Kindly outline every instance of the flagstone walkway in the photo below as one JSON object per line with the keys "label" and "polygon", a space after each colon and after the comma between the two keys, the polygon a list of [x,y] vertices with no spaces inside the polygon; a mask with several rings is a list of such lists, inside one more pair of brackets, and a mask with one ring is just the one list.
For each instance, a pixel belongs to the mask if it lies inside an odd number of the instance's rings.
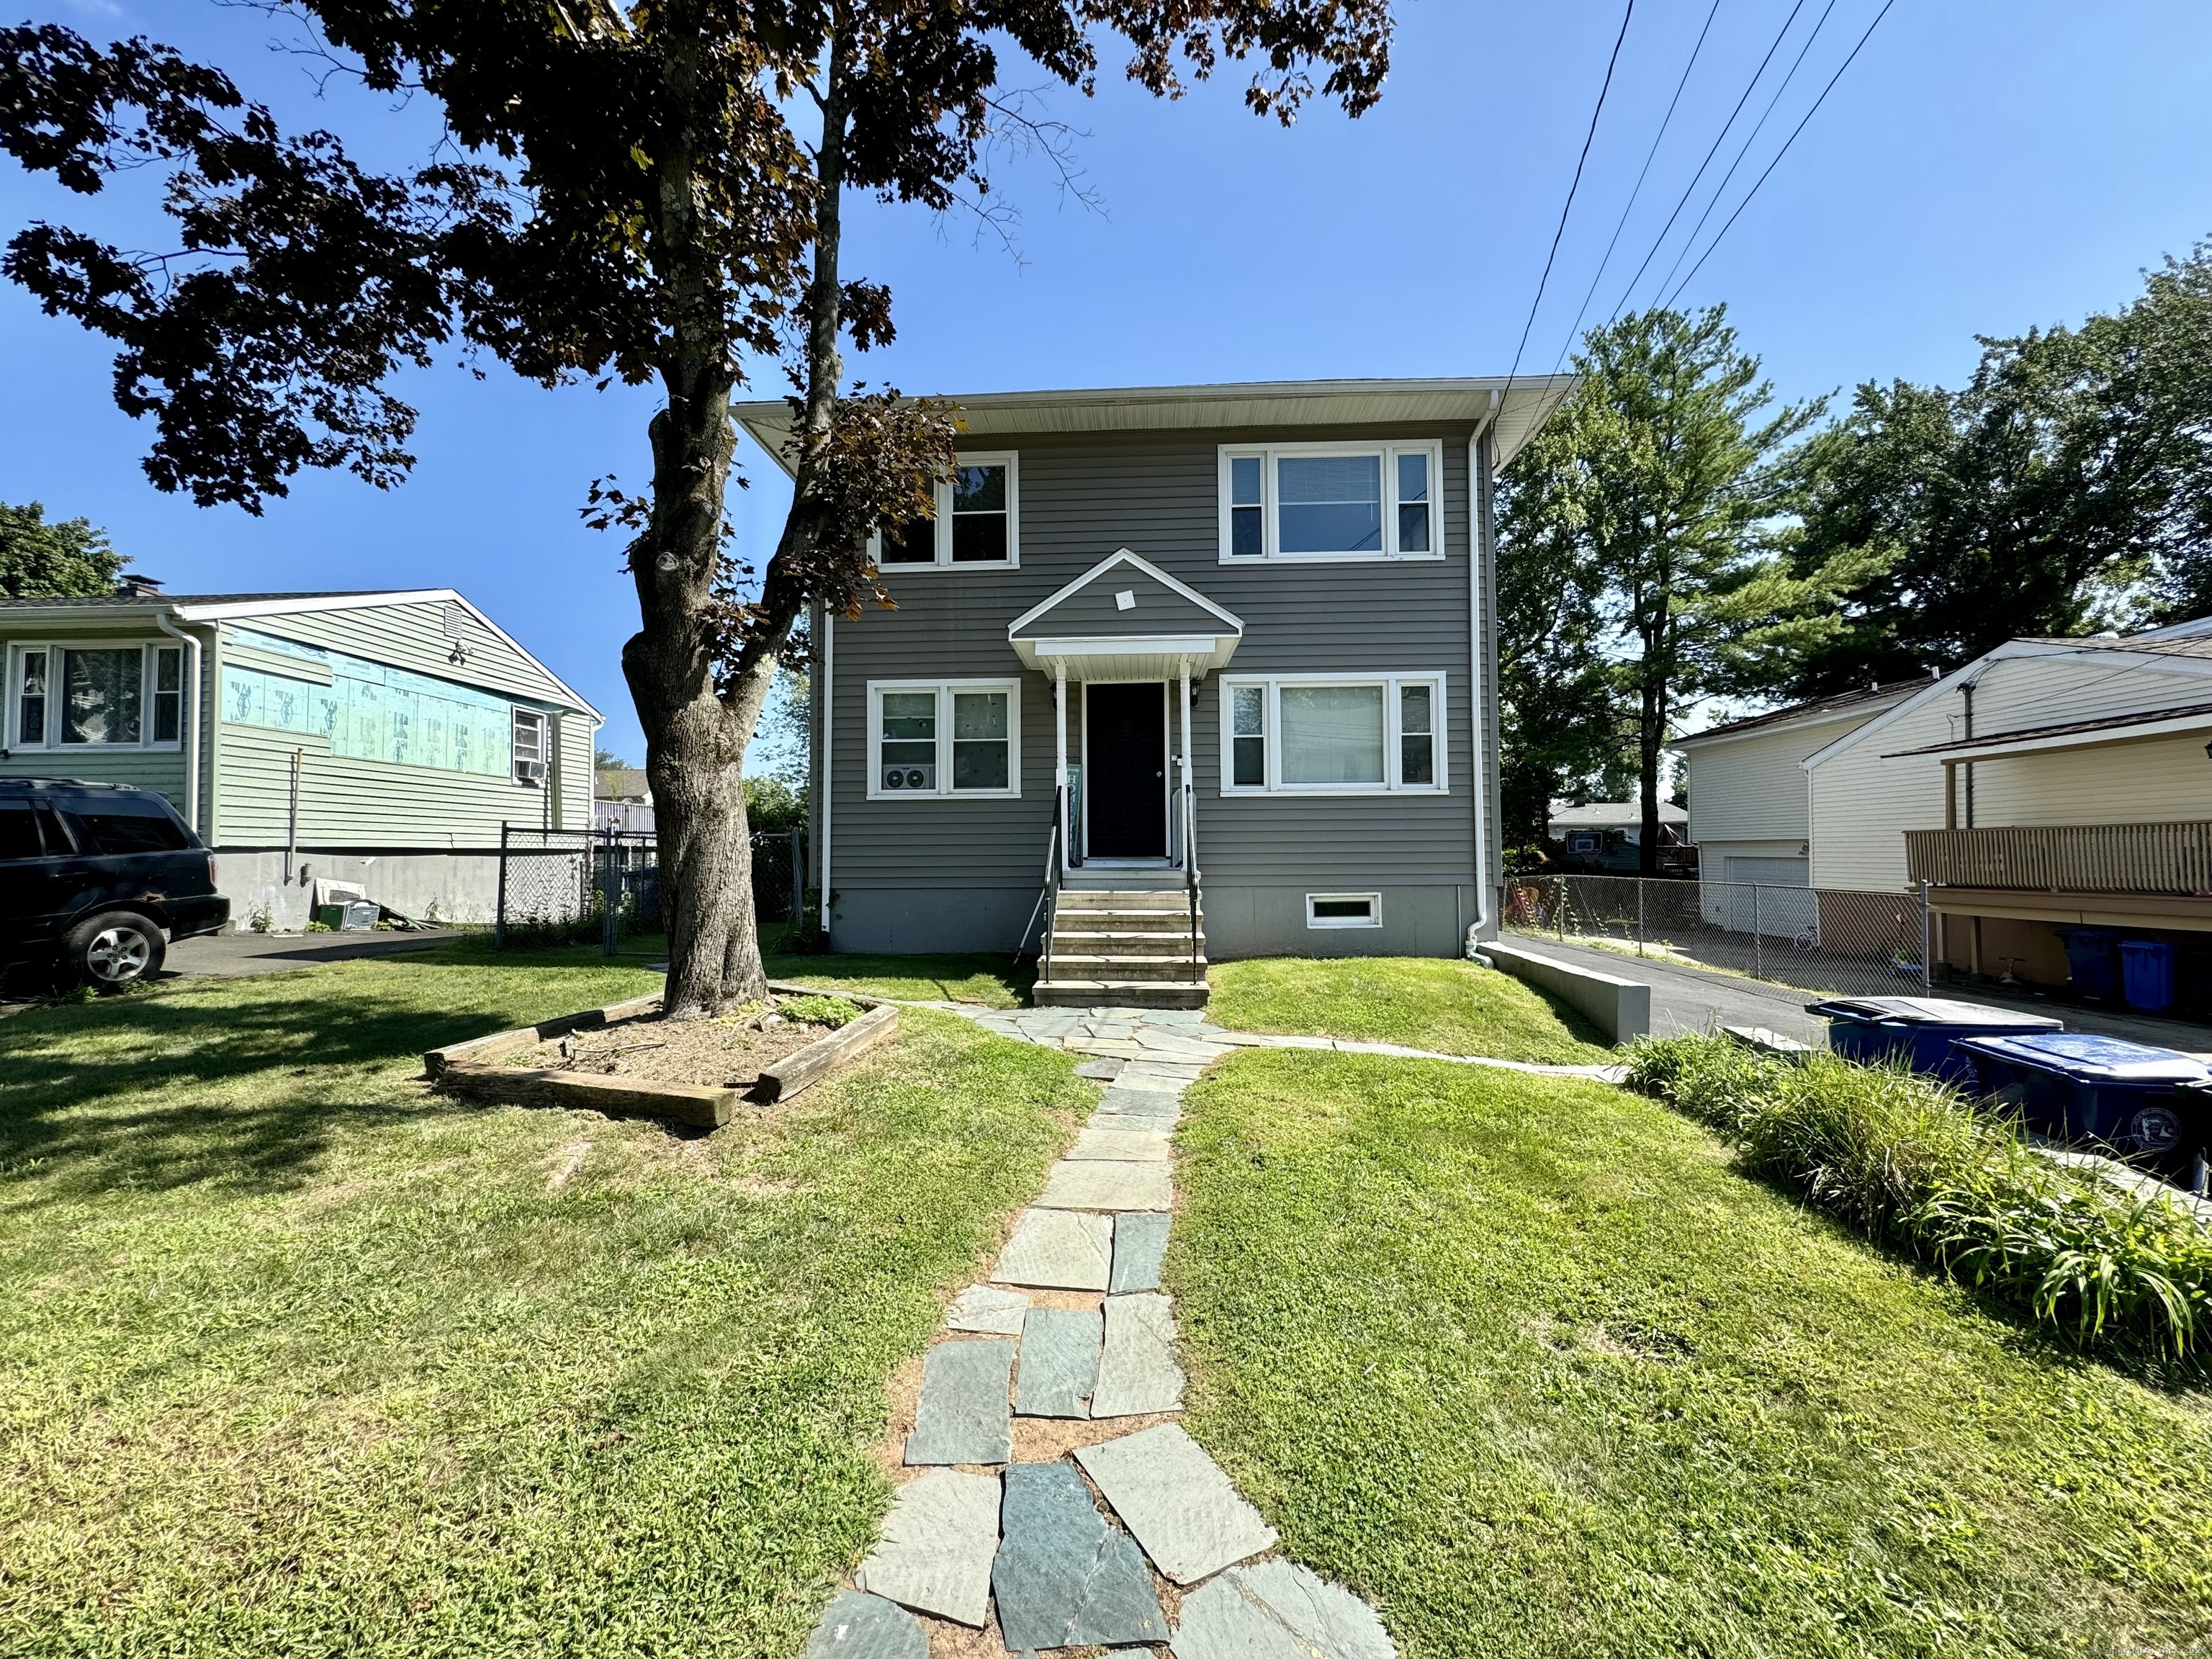
{"label": "flagstone walkway", "polygon": [[1373,1611],[1355,1595],[1271,1553],[1276,1534],[1178,1422],[1183,1387],[1172,1300],[1158,1288],[1171,1206],[1170,1139],[1184,1091],[1206,1065],[1244,1046],[1328,1049],[1454,1060],[1548,1074],[1617,1079],[1618,1067],[1537,1066],[1325,1038],[1237,1034],[1207,1024],[1202,1012],[1110,1008],[993,1011],[938,1003],[1005,1036],[1088,1055],[1079,1072],[1109,1085],[1036,1202],[1020,1212],[988,1279],[960,1292],[927,1355],[904,1465],[921,1471],[900,1488],[878,1544],[817,1626],[806,1659],[927,1659],[931,1652],[987,1652],[993,1636],[1013,1654],[1084,1644],[1130,1651],[1166,1647],[1176,1659],[1395,1659],[1395,1649]]}

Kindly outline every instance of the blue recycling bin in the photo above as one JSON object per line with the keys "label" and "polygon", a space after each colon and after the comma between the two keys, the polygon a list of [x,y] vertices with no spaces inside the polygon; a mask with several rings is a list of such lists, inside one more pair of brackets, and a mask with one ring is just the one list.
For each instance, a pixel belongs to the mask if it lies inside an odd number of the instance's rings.
{"label": "blue recycling bin", "polygon": [[1953,1040],[1964,1036],[2058,1031],[2063,1022],[2053,1017],[1955,1000],[1920,997],[1840,998],[1807,1005],[1807,1012],[1827,1018],[1831,1048],[1846,1058],[1871,1065],[1901,1059],[1915,1071],[1969,1087],[1976,1078],[1971,1063],[1953,1053]]}
{"label": "blue recycling bin", "polygon": [[2207,1126],[2212,1126],[2212,1067],[2185,1054],[2088,1033],[2056,1033],[1964,1037],[1954,1042],[1954,1053],[1972,1067],[1983,1094],[2019,1111],[2029,1130],[2054,1138],[2093,1142],[2170,1174],[2185,1174],[2197,1153],[2208,1145]]}
{"label": "blue recycling bin", "polygon": [[2123,939],[2118,942],[2124,1000],[2130,1007],[2148,1013],[2162,1013],[2172,1007],[2176,1000],[2179,948],[2169,941]]}
{"label": "blue recycling bin", "polygon": [[2063,928],[2055,930],[2068,955],[2072,988],[2077,995],[2097,1001],[2109,999],[2119,993],[2121,970],[2118,950],[2118,934],[2104,928]]}

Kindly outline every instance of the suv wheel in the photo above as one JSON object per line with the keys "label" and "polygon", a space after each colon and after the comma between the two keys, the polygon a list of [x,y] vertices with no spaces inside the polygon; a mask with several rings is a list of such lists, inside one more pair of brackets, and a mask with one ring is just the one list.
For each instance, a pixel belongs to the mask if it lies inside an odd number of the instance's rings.
{"label": "suv wheel", "polygon": [[165,957],[165,944],[158,929],[139,915],[118,912],[94,915],[71,930],[65,941],[66,960],[82,981],[103,992],[117,992],[156,974]]}

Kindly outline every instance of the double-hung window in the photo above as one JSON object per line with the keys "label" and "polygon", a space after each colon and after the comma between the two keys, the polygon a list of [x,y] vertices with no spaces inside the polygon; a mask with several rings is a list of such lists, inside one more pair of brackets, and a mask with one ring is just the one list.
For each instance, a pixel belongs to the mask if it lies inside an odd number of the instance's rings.
{"label": "double-hung window", "polygon": [[874,799],[923,797],[1018,798],[1020,792],[1018,683],[1012,681],[872,682],[868,688],[869,753],[868,797]]}
{"label": "double-hung window", "polygon": [[1224,794],[1276,793],[1337,794],[1444,791],[1442,746],[1444,676],[1292,675],[1273,678],[1225,676],[1222,680],[1224,763],[1220,787]]}
{"label": "double-hung window", "polygon": [[6,744],[16,749],[173,748],[180,744],[183,713],[182,648],[167,645],[74,642],[18,645],[10,653]]}
{"label": "double-hung window", "polygon": [[951,479],[936,486],[933,518],[914,520],[895,531],[880,533],[872,543],[871,553],[881,568],[1011,568],[1018,566],[1018,465],[1016,453],[963,453],[957,457]]}
{"label": "double-hung window", "polygon": [[517,708],[512,711],[510,750],[514,781],[536,786],[544,782],[549,759],[550,746],[546,716],[542,713]]}
{"label": "double-hung window", "polygon": [[1442,447],[1432,443],[1357,445],[1305,444],[1223,447],[1220,453],[1220,559],[1225,563],[1270,559],[1328,561],[1441,557],[1442,540],[1438,513]]}

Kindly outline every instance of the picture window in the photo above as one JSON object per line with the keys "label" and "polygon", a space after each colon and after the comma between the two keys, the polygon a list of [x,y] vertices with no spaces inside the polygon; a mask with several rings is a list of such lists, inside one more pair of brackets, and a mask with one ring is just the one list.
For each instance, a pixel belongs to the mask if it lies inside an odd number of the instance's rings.
{"label": "picture window", "polygon": [[1401,792],[1443,792],[1445,787],[1437,757],[1444,682],[1443,676],[1310,675],[1271,678],[1227,677],[1223,683],[1224,793],[1299,793],[1344,794]]}
{"label": "picture window", "polygon": [[1224,562],[1270,559],[1345,560],[1438,557],[1442,555],[1441,527],[1435,516],[1442,447],[1426,442],[1419,445],[1292,445],[1221,450],[1221,559]]}

